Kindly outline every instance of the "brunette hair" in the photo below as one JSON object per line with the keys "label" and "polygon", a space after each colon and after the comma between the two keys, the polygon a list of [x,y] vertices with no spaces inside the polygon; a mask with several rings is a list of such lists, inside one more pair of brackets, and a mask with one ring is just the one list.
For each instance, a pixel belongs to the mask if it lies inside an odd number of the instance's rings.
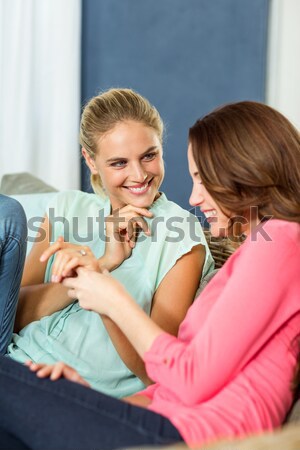
{"label": "brunette hair", "polygon": [[[100,138],[115,127],[119,123],[129,120],[135,121],[141,123],[155,130],[161,143],[163,139],[163,122],[156,108],[145,98],[131,89],[111,88],[90,99],[83,109],[80,126],[80,144],[86,150],[90,157],[94,159],[97,153],[99,140]],[[102,182],[100,176],[98,175],[91,175],[91,183],[95,192],[99,194],[103,194]]]}
{"label": "brunette hair", "polygon": [[295,222],[300,222],[300,138],[299,133],[289,121],[280,113],[274,109],[264,104],[250,101],[246,101],[226,105],[215,110],[196,122],[189,130],[189,140],[200,177],[207,190],[223,211],[229,212],[237,216],[245,216],[251,207],[256,207],[259,220],[269,216]]}
{"label": "brunette hair", "polygon": [[[226,105],[215,110],[196,122],[189,130],[189,141],[198,171],[202,182],[207,190],[225,213],[239,217],[247,216],[250,207],[256,207],[259,220],[272,217],[293,222],[300,222],[300,136],[298,131],[281,113],[266,105],[258,102],[245,101]],[[300,361],[298,363],[293,384],[294,390],[299,389],[300,377]],[[299,353],[300,341],[299,335],[296,344]]]}

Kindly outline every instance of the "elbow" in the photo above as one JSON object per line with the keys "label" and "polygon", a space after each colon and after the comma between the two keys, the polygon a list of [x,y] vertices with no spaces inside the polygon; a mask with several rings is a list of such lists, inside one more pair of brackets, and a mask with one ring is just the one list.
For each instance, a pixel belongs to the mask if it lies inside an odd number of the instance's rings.
{"label": "elbow", "polygon": [[[198,377],[198,379],[193,381],[187,382],[185,381],[182,383],[183,387],[180,391],[180,398],[182,402],[185,406],[192,407],[200,404],[207,401],[213,397],[219,392],[222,387],[217,385],[211,380],[205,380],[201,381]],[[179,389],[176,390],[174,386],[174,391],[178,396]]]}
{"label": "elbow", "polygon": [[145,385],[147,387],[152,384],[154,384],[154,381],[148,377],[147,373],[145,376],[141,377],[141,380]]}
{"label": "elbow", "polygon": [[[197,390],[198,385],[190,388],[186,387],[181,391],[180,396],[181,403],[188,407],[193,407],[209,399],[210,396],[206,395],[207,394],[202,391]],[[175,393],[178,395],[178,392]]]}
{"label": "elbow", "polygon": [[192,407],[206,401],[210,398],[216,393],[212,382],[205,377],[201,377],[198,371],[191,370],[188,374],[186,370],[183,376],[177,377],[177,381],[172,385],[172,390],[180,399],[185,406]]}

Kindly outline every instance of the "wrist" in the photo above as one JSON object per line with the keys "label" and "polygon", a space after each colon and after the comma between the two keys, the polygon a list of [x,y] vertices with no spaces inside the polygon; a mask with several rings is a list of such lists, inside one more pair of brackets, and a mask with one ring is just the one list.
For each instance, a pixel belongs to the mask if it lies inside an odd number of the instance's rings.
{"label": "wrist", "polygon": [[125,320],[128,315],[128,311],[130,311],[137,306],[135,302],[130,295],[122,285],[119,289],[109,303],[109,308],[107,314],[110,318],[110,319],[121,327],[122,322]]}
{"label": "wrist", "polygon": [[102,272],[102,269],[106,269],[110,272],[117,268],[120,264],[115,262],[112,258],[108,258],[110,257],[104,255],[98,259],[98,265],[101,272]]}

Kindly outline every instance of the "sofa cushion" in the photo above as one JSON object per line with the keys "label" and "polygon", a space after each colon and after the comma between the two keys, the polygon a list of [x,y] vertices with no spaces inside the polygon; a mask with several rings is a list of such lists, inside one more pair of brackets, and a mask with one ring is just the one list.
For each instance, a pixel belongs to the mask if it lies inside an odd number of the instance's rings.
{"label": "sofa cushion", "polygon": [[0,194],[10,195],[14,195],[34,193],[54,192],[58,190],[47,184],[42,180],[26,172],[21,173],[17,173],[7,174],[2,177],[0,189]]}

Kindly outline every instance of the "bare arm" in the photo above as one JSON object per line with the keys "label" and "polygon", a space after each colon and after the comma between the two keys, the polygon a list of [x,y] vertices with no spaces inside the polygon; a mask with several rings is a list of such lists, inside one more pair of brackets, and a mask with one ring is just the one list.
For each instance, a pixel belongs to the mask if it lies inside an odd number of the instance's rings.
{"label": "bare arm", "polygon": [[[189,253],[182,256],[171,270],[167,274],[160,284],[153,299],[152,308],[150,316],[157,325],[163,330],[175,336],[177,335],[179,326],[184,318],[189,307],[192,303],[198,287],[205,258],[205,249],[203,245],[199,245],[194,247]],[[152,383],[146,373],[144,362],[117,325],[107,316],[102,316],[103,322],[117,351],[127,367],[147,385]]]}
{"label": "bare arm", "polygon": [[32,322],[40,319],[62,309],[66,306],[70,304],[73,300],[68,297],[66,288],[60,284],[49,283],[43,284],[28,286],[21,288],[16,317],[15,322],[14,331],[18,332],[27,325]]}
{"label": "bare arm", "polygon": [[50,283],[44,284],[44,279],[47,261],[41,263],[40,257],[45,250],[49,247],[51,232],[51,226],[46,215],[42,223],[35,242],[31,251],[26,261],[22,280],[18,305],[15,323],[15,331],[17,332],[25,326],[35,320],[38,320],[43,317],[51,314],[63,308],[73,301],[68,297],[66,288],[59,284]]}

